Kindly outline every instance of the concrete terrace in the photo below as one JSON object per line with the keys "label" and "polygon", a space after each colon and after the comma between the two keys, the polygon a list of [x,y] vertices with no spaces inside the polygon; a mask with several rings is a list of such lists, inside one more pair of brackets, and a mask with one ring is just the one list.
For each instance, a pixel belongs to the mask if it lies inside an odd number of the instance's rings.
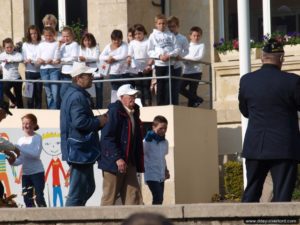
{"label": "concrete terrace", "polygon": [[85,207],[63,208],[35,208],[31,209],[19,208],[4,208],[0,209],[0,224],[22,224],[65,225],[63,224],[76,225],[82,224],[91,225],[119,225],[126,218],[133,213],[138,212],[152,212],[161,213],[171,220],[176,225],[225,225],[236,225],[248,223],[249,224],[300,224],[298,220],[300,217],[300,203],[291,202],[293,203],[252,203],[248,204],[236,203],[218,203],[196,204],[175,205],[157,206],[121,206],[99,207]]}

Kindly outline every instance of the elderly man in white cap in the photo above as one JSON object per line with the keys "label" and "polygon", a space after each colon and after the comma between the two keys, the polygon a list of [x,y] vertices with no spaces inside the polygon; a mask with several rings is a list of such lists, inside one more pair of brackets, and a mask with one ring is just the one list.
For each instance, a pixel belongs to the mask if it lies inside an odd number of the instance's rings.
{"label": "elderly man in white cap", "polygon": [[61,144],[62,154],[62,159],[70,165],[70,186],[66,204],[66,206],[84,206],[95,190],[95,182],[94,178],[93,165],[100,155],[100,145],[98,132],[105,124],[107,120],[107,115],[98,116],[94,116],[90,103],[91,103],[90,96],[86,89],[91,87],[93,78],[92,74],[95,69],[86,66],[85,63],[74,63],[72,73],[71,71],[72,81],[72,85],[69,87],[64,95],[61,106],[60,115]]}
{"label": "elderly man in white cap", "polygon": [[102,130],[101,135],[101,156],[98,162],[99,167],[103,172],[103,193],[101,201],[101,205],[114,205],[119,193],[121,197],[122,203],[126,205],[134,205],[143,204],[143,202],[140,187],[137,178],[137,172],[144,172],[144,160],[142,138],[142,123],[139,117],[140,115],[139,106],[134,102],[138,91],[132,88],[130,84],[125,84],[118,88],[117,95],[119,100],[109,105],[108,109],[109,121]]}

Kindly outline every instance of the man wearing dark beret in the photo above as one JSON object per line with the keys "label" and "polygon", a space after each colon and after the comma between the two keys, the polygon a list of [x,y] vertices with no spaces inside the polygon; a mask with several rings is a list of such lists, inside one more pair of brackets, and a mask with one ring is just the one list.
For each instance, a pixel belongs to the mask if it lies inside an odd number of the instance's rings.
{"label": "man wearing dark beret", "polygon": [[244,202],[259,202],[262,192],[264,181],[269,171],[273,181],[273,202],[286,202],[291,200],[297,177],[297,164],[300,160],[300,136],[297,111],[300,111],[300,78],[298,75],[281,71],[282,64],[284,60],[284,52],[282,43],[274,39],[270,39],[263,48],[261,60],[263,65],[259,70],[246,74],[240,79],[239,100],[239,108],[244,117],[249,119],[244,141],[242,156],[246,159],[247,185],[242,200]]}

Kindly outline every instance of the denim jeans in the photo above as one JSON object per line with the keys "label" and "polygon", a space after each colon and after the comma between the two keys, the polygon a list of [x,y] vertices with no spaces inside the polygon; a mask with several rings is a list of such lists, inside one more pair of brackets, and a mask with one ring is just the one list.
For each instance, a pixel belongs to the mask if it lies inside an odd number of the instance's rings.
{"label": "denim jeans", "polygon": [[[36,109],[41,109],[42,107],[42,88],[43,84],[41,83],[34,83],[33,92],[32,98],[28,98],[27,101],[27,107],[31,109],[35,108]],[[26,79],[33,80],[40,80],[41,78],[41,76],[39,72],[34,72],[26,71],[25,74]]]}
{"label": "denim jeans", "polygon": [[[35,201],[37,205],[39,207],[45,207],[47,206],[44,198],[44,189],[45,185],[44,176],[44,172],[34,174],[30,175],[22,175],[22,192],[24,199],[24,200],[26,207],[35,207]],[[34,203],[33,190],[35,193],[36,197]]]}
{"label": "denim jeans", "polygon": [[[59,85],[56,83],[44,83],[45,90],[47,99],[47,105],[48,109],[59,109],[58,96],[59,89]],[[56,68],[52,68],[50,69],[41,69],[40,71],[42,80],[48,80],[55,81],[60,80],[60,69]]]}
{"label": "denim jeans", "polygon": [[60,86],[60,98],[63,99],[63,95],[64,95],[69,86],[71,86],[71,82],[72,78],[71,75],[67,74],[61,74],[61,79],[59,80],[70,81],[69,83],[61,83]]}
{"label": "denim jeans", "polygon": [[151,192],[153,197],[152,204],[155,205],[162,204],[163,202],[164,186],[164,182],[152,181],[148,181],[146,182]]}
{"label": "denim jeans", "polygon": [[85,206],[87,200],[91,197],[95,190],[95,182],[94,175],[93,164],[82,165],[78,165],[72,164],[70,168],[70,184],[69,191],[66,203],[66,206]]}

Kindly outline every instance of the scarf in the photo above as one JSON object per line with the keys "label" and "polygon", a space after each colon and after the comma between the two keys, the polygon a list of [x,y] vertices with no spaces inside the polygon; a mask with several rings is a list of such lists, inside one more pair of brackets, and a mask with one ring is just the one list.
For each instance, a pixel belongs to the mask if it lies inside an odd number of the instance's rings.
{"label": "scarf", "polygon": [[150,141],[154,140],[158,143],[165,140],[165,136],[160,136],[153,131],[151,130],[152,131],[148,131],[145,137],[145,141],[148,142],[152,142]]}

